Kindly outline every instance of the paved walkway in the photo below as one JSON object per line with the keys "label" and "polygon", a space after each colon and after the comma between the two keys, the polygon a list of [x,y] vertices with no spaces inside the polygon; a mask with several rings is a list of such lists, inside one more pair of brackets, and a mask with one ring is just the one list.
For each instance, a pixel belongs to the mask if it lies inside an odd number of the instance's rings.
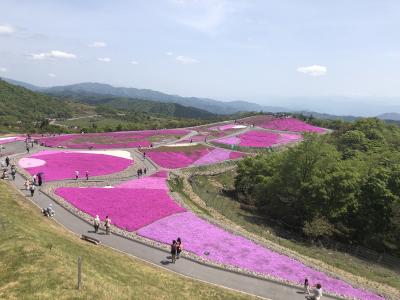
{"label": "paved walkway", "polygon": [[[267,299],[280,300],[299,300],[305,298],[301,290],[290,286],[286,286],[278,283],[248,276],[201,264],[197,262],[184,258],[179,259],[176,264],[170,264],[167,258],[169,254],[162,250],[116,235],[105,235],[103,231],[97,234],[94,233],[92,225],[71,213],[44,194],[38,189],[33,197],[30,197],[30,193],[24,190],[24,178],[18,173],[16,179],[13,183],[25,196],[40,208],[47,207],[51,202],[56,213],[55,218],[56,221],[77,235],[83,234],[94,237],[102,242],[103,245],[107,246],[138,258],[155,265],[194,279],[221,286],[230,289],[257,296]],[[22,146],[16,145],[8,146],[16,150],[20,150]],[[326,296],[325,299],[334,299],[336,298]]]}

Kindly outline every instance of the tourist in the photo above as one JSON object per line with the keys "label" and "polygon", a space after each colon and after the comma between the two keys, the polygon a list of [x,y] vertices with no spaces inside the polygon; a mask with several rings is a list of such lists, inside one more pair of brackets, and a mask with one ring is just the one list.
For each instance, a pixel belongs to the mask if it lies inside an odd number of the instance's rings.
{"label": "tourist", "polygon": [[30,151],[29,145],[27,145],[26,148],[27,153],[31,152]]}
{"label": "tourist", "polygon": [[10,160],[8,156],[7,156],[5,160],[6,165],[8,168],[10,161]]}
{"label": "tourist", "polygon": [[30,181],[28,180],[26,180],[24,184],[25,188],[25,190],[27,190],[28,191],[30,187]]}
{"label": "tourist", "polygon": [[30,189],[31,197],[35,196],[34,195],[35,189],[35,184],[31,184],[33,185],[30,185]]}
{"label": "tourist", "polygon": [[11,168],[11,171],[12,179],[15,180],[16,174],[16,169],[15,168]]}
{"label": "tourist", "polygon": [[89,172],[87,171],[85,172],[86,180],[89,180]]}
{"label": "tourist", "polygon": [[79,172],[77,169],[75,172],[75,179],[76,181],[79,177]]}
{"label": "tourist", "polygon": [[111,220],[107,215],[104,223],[104,225],[106,230],[106,234],[108,235],[110,234]]}
{"label": "tourist", "polygon": [[31,140],[31,148],[35,147],[34,146],[34,142],[35,141]]}
{"label": "tourist", "polygon": [[139,179],[140,175],[140,172],[138,168],[137,172],[137,176]]}
{"label": "tourist", "polygon": [[0,178],[4,179],[8,179],[8,175],[7,170],[4,170],[2,174],[2,177]]}
{"label": "tourist", "polygon": [[318,283],[313,291],[313,295],[309,296],[306,296],[306,299],[311,300],[320,300],[322,296],[322,288],[321,284]]}
{"label": "tourist", "polygon": [[190,142],[191,144],[193,141],[191,137]]}
{"label": "tourist", "polygon": [[37,176],[38,185],[41,186],[43,182],[42,174],[40,173],[38,173]]}
{"label": "tourist", "polygon": [[146,157],[146,152],[143,152],[143,158],[145,161]]}
{"label": "tourist", "polygon": [[176,258],[179,259],[180,255],[180,253],[181,253],[183,249],[183,245],[180,237],[178,237],[177,240],[177,254]]}
{"label": "tourist", "polygon": [[37,174],[33,175],[32,180],[32,185],[37,185],[37,175],[35,175]]}
{"label": "tourist", "polygon": [[309,282],[307,278],[306,278],[304,282],[304,293],[308,295],[310,293],[309,286]]}
{"label": "tourist", "polygon": [[171,246],[171,263],[175,263],[176,259],[177,249],[177,245],[175,240],[173,240]]}
{"label": "tourist", "polygon": [[145,167],[143,171],[145,176],[147,173],[147,168]]}
{"label": "tourist", "polygon": [[98,215],[97,214],[93,222],[94,229],[95,233],[97,233],[100,225],[100,219]]}

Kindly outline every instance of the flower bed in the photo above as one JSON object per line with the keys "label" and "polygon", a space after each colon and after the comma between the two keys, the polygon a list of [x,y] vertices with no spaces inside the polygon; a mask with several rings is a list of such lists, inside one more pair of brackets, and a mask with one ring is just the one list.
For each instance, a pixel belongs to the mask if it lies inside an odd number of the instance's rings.
{"label": "flower bed", "polygon": [[282,145],[289,143],[298,141],[302,139],[302,136],[297,134],[285,134],[275,133],[259,130],[252,130],[239,135],[225,138],[217,139],[213,142],[229,145],[235,145],[245,147],[254,147],[261,148]]}
{"label": "flower bed", "polygon": [[161,171],[151,176],[145,177],[139,179],[131,180],[115,186],[115,188],[122,188],[139,189],[164,190],[168,191],[168,186],[166,180],[167,176],[168,176],[166,172]]}
{"label": "flower bed", "polygon": [[160,166],[164,168],[173,169],[188,167],[193,164],[197,166],[202,165],[220,162],[229,159],[236,159],[245,155],[245,154],[235,152],[228,150],[209,147],[202,145],[190,146],[162,147],[155,149],[145,151],[147,156]]}
{"label": "flower bed", "polygon": [[99,187],[79,188],[63,187],[55,190],[56,194],[64,199],[80,210],[92,216],[99,215],[103,221],[108,214],[115,226],[128,231],[134,231],[140,228],[160,219],[179,212],[186,211],[171,199],[167,191],[162,189],[157,189],[135,188],[134,191],[130,188],[103,188]]}
{"label": "flower bed", "polygon": [[80,172],[80,177],[84,177],[87,170],[90,176],[95,176],[106,175],[119,172],[127,168],[133,164],[133,160],[111,155],[102,154],[58,151],[43,151],[22,159],[18,162],[20,166],[28,171],[32,175],[40,173],[43,173],[44,180],[48,181],[70,179],[74,178],[76,169]]}
{"label": "flower bed", "polygon": [[326,131],[326,129],[314,126],[306,123],[300,120],[293,118],[278,118],[280,119],[275,119],[264,123],[258,126],[268,129],[278,130],[280,131],[303,132],[309,132],[322,133]]}
{"label": "flower bed", "polygon": [[154,143],[176,140],[189,133],[189,130],[179,129],[164,129],[162,130],[128,131],[126,132],[114,132],[86,134],[72,134],[39,138],[38,142],[50,147],[55,147],[76,148],[80,149],[85,148],[106,149],[121,148],[147,147]]}
{"label": "flower bed", "polygon": [[182,239],[185,250],[192,252],[199,256],[218,263],[236,266],[240,268],[267,275],[285,281],[298,284],[302,283],[304,278],[308,278],[312,284],[320,283],[325,291],[354,298],[371,300],[384,299],[370,292],[355,288],[345,282],[335,278],[330,277],[323,273],[306,266],[294,259],[280,254],[263,247],[243,237],[232,234],[201,219],[190,212],[176,214],[159,220],[149,225],[138,230],[138,235],[167,244],[178,237]]}

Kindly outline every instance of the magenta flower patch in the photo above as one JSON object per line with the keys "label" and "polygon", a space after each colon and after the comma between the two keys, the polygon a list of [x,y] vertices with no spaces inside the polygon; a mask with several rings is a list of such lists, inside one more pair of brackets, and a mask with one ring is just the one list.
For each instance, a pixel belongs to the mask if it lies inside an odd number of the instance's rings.
{"label": "magenta flower patch", "polygon": [[147,238],[167,244],[169,244],[178,237],[182,238],[183,245],[186,250],[208,259],[222,264],[235,266],[299,284],[303,282],[304,278],[308,278],[312,284],[321,283],[324,290],[349,297],[368,300],[384,299],[372,293],[352,287],[350,284],[322,273],[304,265],[298,261],[265,248],[243,237],[232,234],[201,219],[190,212],[185,212],[167,217],[140,229],[138,234]]}
{"label": "magenta flower patch", "polygon": [[[79,170],[81,179],[85,177],[85,171],[89,171],[89,176],[95,176],[106,175],[122,171],[130,166],[134,161],[110,155],[81,153],[74,152],[44,151],[34,154],[29,158],[21,159],[20,164],[23,167],[32,175],[40,173],[43,173],[44,180],[48,181],[70,179],[75,178],[75,171]],[[36,165],[32,167],[28,167],[30,162],[33,165]]]}
{"label": "magenta flower patch", "polygon": [[176,140],[189,133],[189,130],[179,129],[164,129],[162,130],[151,130],[137,131],[115,132],[97,133],[81,134],[73,134],[40,138],[37,140],[41,143],[50,147],[60,147],[81,149],[85,148],[104,149],[124,148],[143,147],[147,147],[156,142],[160,142],[168,140]]}
{"label": "magenta flower patch", "polygon": [[107,215],[111,218],[113,224],[118,227],[130,231],[134,231],[155,221],[175,213],[186,211],[171,199],[166,190],[158,189],[140,189],[118,188],[101,188],[97,187],[85,188],[66,188],[58,188],[55,193],[82,211],[92,216],[99,215],[103,221]]}
{"label": "magenta flower patch", "polygon": [[282,131],[303,132],[312,132],[321,133],[326,131],[326,129],[314,126],[306,123],[300,120],[293,118],[278,118],[280,119],[275,119],[260,125],[258,126],[268,129],[278,130]]}
{"label": "magenta flower patch", "polygon": [[236,145],[246,147],[256,147],[260,148],[269,147],[273,146],[286,144],[292,142],[298,141],[302,139],[302,136],[297,134],[284,134],[259,130],[252,130],[236,136],[213,140],[217,143],[225,144],[230,145]]}
{"label": "magenta flower patch", "polygon": [[[232,158],[231,157],[232,151],[223,149],[207,147],[202,145],[186,146],[178,146],[174,147],[163,147],[156,149],[146,151],[146,155],[161,167],[170,169],[183,168],[193,165],[197,166],[221,162]],[[240,153],[232,155],[235,159],[244,156],[245,154]]]}

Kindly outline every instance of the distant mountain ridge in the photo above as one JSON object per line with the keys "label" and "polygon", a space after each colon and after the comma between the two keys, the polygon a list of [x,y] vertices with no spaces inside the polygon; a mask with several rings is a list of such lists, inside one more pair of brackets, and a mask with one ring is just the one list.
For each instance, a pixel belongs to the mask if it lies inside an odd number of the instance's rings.
{"label": "distant mountain ridge", "polygon": [[32,90],[42,92],[56,96],[62,96],[68,93],[82,93],[99,94],[103,95],[154,101],[168,103],[176,103],[188,107],[192,107],[207,111],[216,114],[233,114],[239,112],[247,112],[251,111],[260,112],[288,112],[289,110],[283,107],[269,106],[263,106],[258,104],[245,101],[233,101],[225,102],[206,98],[188,97],[184,97],[176,95],[172,95],[148,89],[143,89],[120,87],[115,87],[108,84],[98,83],[81,83],[63,86],[58,86],[46,88],[42,87],[38,87],[27,83],[10,79],[4,78],[4,80],[16,85],[19,85]]}

